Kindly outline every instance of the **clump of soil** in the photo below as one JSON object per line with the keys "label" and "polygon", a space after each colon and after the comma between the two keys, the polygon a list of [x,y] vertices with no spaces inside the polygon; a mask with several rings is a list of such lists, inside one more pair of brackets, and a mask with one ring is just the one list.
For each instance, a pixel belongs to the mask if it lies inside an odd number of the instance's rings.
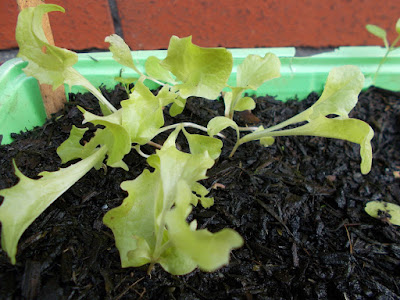
{"label": "clump of soil", "polygon": [[[185,276],[172,276],[157,265],[150,276],[146,275],[147,267],[122,269],[111,231],[102,224],[102,218],[109,209],[120,205],[127,194],[119,188],[121,181],[135,179],[147,166],[145,160],[133,151],[123,159],[130,167],[129,173],[121,169],[92,170],[48,208],[28,229],[20,240],[16,266],[11,265],[5,253],[0,252],[0,299],[263,299],[400,299],[400,228],[383,221],[371,218],[363,210],[369,200],[381,200],[400,204],[399,172],[400,168],[400,94],[372,87],[360,95],[360,101],[351,116],[368,122],[375,130],[373,142],[374,158],[371,172],[365,176],[360,173],[359,146],[347,142],[313,137],[277,138],[273,146],[265,148],[256,142],[241,145],[232,160],[227,157],[234,143],[234,135],[227,130],[223,153],[203,184],[210,188],[217,183],[219,188],[210,190],[216,204],[208,209],[196,208],[192,217],[198,220],[199,225],[213,231],[226,227],[236,229],[245,238],[245,245],[232,253],[230,264],[210,274],[197,270]],[[62,111],[43,126],[26,133],[16,134],[14,144],[0,146],[0,190],[18,182],[12,170],[12,158],[26,176],[34,177],[43,170],[53,171],[62,166],[55,149],[67,138],[72,125],[82,127],[82,115],[76,107],[77,103],[93,113],[100,113],[97,101],[89,94],[70,95],[70,101]],[[257,106],[252,115],[237,114],[240,125],[258,118],[264,127],[278,123],[309,107],[319,98],[313,92],[308,98],[300,102],[294,100],[284,103],[268,96],[256,98]],[[173,120],[166,111],[166,123],[188,121],[204,125],[213,117],[223,114],[223,103],[194,98],[189,100],[184,112]],[[115,106],[127,95],[118,85],[113,91],[102,91]],[[148,153],[155,152],[149,145],[142,150]],[[161,144],[165,136],[156,137]]]}

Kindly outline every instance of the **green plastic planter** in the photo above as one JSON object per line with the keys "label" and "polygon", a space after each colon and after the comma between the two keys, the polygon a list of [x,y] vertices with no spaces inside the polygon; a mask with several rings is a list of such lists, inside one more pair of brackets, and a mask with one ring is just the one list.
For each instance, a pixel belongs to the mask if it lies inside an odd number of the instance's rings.
{"label": "green plastic planter", "polygon": [[[258,89],[257,95],[267,94],[276,96],[283,101],[289,98],[297,97],[301,99],[308,95],[311,91],[321,92],[328,74],[333,67],[350,64],[358,66],[366,77],[365,88],[372,84],[372,78],[385,52],[381,47],[369,47],[342,47],[334,51],[307,57],[295,57],[295,48],[275,48],[231,49],[234,59],[234,67],[229,83],[235,86],[236,68],[248,54],[257,54],[263,56],[268,52],[272,52],[279,56],[282,64],[281,77],[268,82]],[[39,89],[36,79],[26,76],[22,70],[28,64],[18,59],[12,59],[0,66],[0,133],[3,137],[2,144],[6,144],[12,141],[10,134],[31,129],[44,123],[46,116]],[[95,86],[103,84],[108,87],[113,87],[118,83],[113,79],[119,75],[124,68],[123,77],[134,76],[133,72],[115,62],[109,52],[79,54],[79,61],[74,67]],[[391,53],[379,73],[375,85],[387,89],[400,91],[400,50]],[[159,50],[155,51],[132,51],[136,65],[142,70],[147,57],[152,55],[162,59],[166,56],[166,50]],[[85,91],[77,87],[72,87],[72,92]],[[65,91],[70,92],[67,86]]]}

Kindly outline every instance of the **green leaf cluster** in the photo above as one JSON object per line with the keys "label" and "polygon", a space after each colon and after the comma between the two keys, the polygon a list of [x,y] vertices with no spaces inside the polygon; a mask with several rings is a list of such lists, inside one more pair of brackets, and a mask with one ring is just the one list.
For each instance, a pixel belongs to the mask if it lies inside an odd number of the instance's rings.
{"label": "green leaf cluster", "polygon": [[[230,252],[244,243],[238,232],[227,228],[214,233],[204,229],[197,229],[197,221],[186,222],[198,202],[206,209],[214,204],[214,199],[208,196],[209,190],[198,181],[206,179],[206,173],[221,155],[222,141],[213,137],[229,127],[236,131],[237,141],[232,153],[243,143],[258,140],[265,146],[273,145],[275,136],[310,135],[344,139],[361,145],[361,171],[367,174],[371,168],[372,154],[370,142],[373,136],[373,130],[363,121],[347,117],[357,102],[357,98],[364,81],[363,74],[354,66],[335,67],[329,74],[324,91],[318,101],[307,110],[277,125],[267,128],[261,126],[249,129],[252,133],[242,136],[241,129],[233,119],[234,111],[252,110],[256,105],[252,98],[243,96],[246,90],[257,90],[264,82],[280,76],[280,61],[274,54],[268,53],[263,57],[249,54],[238,67],[236,87],[227,86],[233,63],[232,54],[224,48],[205,48],[192,44],[191,37],[179,38],[175,36],[171,38],[166,58],[162,60],[155,57],[148,57],[143,70],[135,64],[129,47],[118,35],[112,35],[106,38],[114,58],[118,63],[135,71],[139,77],[131,79],[120,76],[118,80],[128,87],[129,80],[136,81],[133,90],[127,89],[129,99],[122,101],[120,109],[114,108],[101,93],[72,67],[78,59],[75,53],[49,44],[44,35],[41,23],[43,14],[53,11],[65,11],[59,5],[43,4],[22,11],[19,16],[16,34],[20,49],[19,56],[29,62],[25,72],[43,83],[51,84],[55,88],[63,83],[84,86],[98,98],[103,115],[96,115],[80,107],[85,123],[92,123],[97,128],[92,138],[82,143],[87,128],[72,127],[69,137],[56,150],[63,163],[79,159],[76,163],[54,172],[42,172],[37,180],[26,178],[16,167],[16,173],[20,180],[15,186],[0,191],[5,200],[0,207],[1,237],[2,247],[10,257],[12,264],[16,262],[17,244],[24,231],[48,206],[92,168],[99,169],[105,166],[130,170],[123,158],[133,149],[146,158],[153,171],[145,170],[134,180],[123,182],[120,187],[129,193],[122,204],[106,213],[103,221],[113,231],[123,267],[135,267],[149,264],[149,271],[158,263],[168,272],[178,275],[185,274],[197,268],[207,271],[213,271],[228,263]],[[212,118],[206,128],[189,122],[164,126],[164,109],[168,106],[171,117],[180,114],[191,96],[203,97],[212,100],[218,98],[224,89],[230,90],[224,94],[225,115]],[[154,145],[153,138],[166,130],[174,130],[154,154],[146,155],[141,150],[141,146],[147,144]],[[184,136],[191,151],[185,153],[176,148],[176,140],[179,134]],[[146,81],[153,81],[161,86],[157,94],[153,94],[146,85]],[[187,132],[186,127],[192,127],[209,134],[195,134]],[[307,123],[290,129],[283,128],[305,122]]]}
{"label": "green leaf cluster", "polygon": [[393,51],[400,48],[400,47],[396,47],[397,44],[400,40],[400,17],[395,24],[395,29],[398,35],[392,43],[393,44],[390,44],[387,38],[387,34],[386,30],[376,25],[371,24],[367,24],[366,27],[367,31],[379,38],[382,39],[385,49],[386,47],[386,52],[384,56],[380,62],[374,76],[373,81],[375,84],[376,79],[381,67],[385,62],[389,54]]}
{"label": "green leaf cluster", "polygon": [[[213,271],[228,263],[230,250],[239,247],[243,244],[242,238],[234,231],[230,229],[224,229],[216,233],[212,233],[204,229],[196,230],[196,220],[187,225],[186,220],[192,209],[199,202],[205,207],[209,207],[213,203],[213,199],[205,197],[208,193],[207,189],[197,181],[206,178],[205,173],[214,163],[214,159],[218,157],[222,146],[220,140],[205,136],[188,134],[183,128],[177,127],[165,142],[161,150],[148,158],[148,163],[154,168],[153,172],[146,170],[134,180],[122,183],[121,187],[130,194],[120,206],[109,211],[104,218],[104,222],[113,231],[120,254],[122,267],[135,267],[150,263],[150,267],[158,262],[167,271],[173,274],[179,275],[188,273],[197,267],[207,271]],[[185,153],[178,150],[175,145],[176,136],[182,129],[189,143],[191,153]],[[203,146],[206,142],[209,146],[209,151],[205,150]]]}

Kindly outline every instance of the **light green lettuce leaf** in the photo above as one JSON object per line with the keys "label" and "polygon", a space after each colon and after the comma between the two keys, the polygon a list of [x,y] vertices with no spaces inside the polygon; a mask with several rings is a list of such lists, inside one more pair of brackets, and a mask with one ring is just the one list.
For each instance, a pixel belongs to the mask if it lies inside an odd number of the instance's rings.
{"label": "light green lettuce leaf", "polygon": [[254,109],[256,105],[255,102],[252,98],[248,97],[243,97],[239,99],[234,108],[235,112],[236,111],[253,110]]}
{"label": "light green lettuce leaf", "polygon": [[215,233],[212,233],[205,229],[195,230],[195,226],[191,226],[185,221],[192,209],[186,209],[189,205],[188,200],[190,199],[191,189],[185,182],[180,182],[177,192],[177,196],[180,201],[176,201],[176,206],[167,213],[166,220],[168,228],[168,232],[172,242],[179,249],[193,259],[200,268],[205,271],[213,271],[229,263],[230,252],[234,249],[243,246],[243,240],[239,234],[233,230],[225,228]]}
{"label": "light green lettuce leaf", "polygon": [[79,106],[77,106],[79,110],[83,113],[84,120],[83,123],[95,121],[101,121],[101,120],[106,122],[111,123],[118,125],[122,125],[122,109],[117,110],[117,111],[110,114],[108,114],[104,116],[99,116],[92,113]]}
{"label": "light green lettuce leaf", "polygon": [[358,96],[364,85],[364,75],[357,66],[348,65],[334,68],[329,72],[323,93],[315,104],[304,112],[308,114],[308,119],[316,118],[320,115],[326,116],[330,114],[335,114],[344,117],[348,117],[349,112],[354,108],[358,101]]}
{"label": "light green lettuce leaf", "polygon": [[227,117],[219,116],[210,120],[207,126],[207,131],[208,133],[211,137],[216,135],[223,130],[229,127],[235,129],[237,136],[237,140],[239,140],[240,136],[239,128],[237,124],[231,119]]}
{"label": "light green lettuce leaf", "polygon": [[191,37],[181,38],[172,35],[168,49],[167,56],[160,64],[175,76],[177,80],[183,82],[174,86],[174,89],[179,91],[180,97],[185,98],[193,96],[203,97],[209,99],[216,99],[226,84],[231,72],[233,63],[232,54],[224,48],[205,48],[194,45],[191,41]]}
{"label": "light green lettuce leaf", "polygon": [[183,128],[182,130],[189,144],[191,154],[201,154],[207,151],[211,158],[215,160],[216,159],[220,156],[221,151],[223,144],[221,140],[208,136],[206,136],[198,134],[190,134]]}
{"label": "light green lettuce leaf", "polygon": [[382,219],[394,225],[400,226],[400,206],[396,204],[382,201],[371,201],[366,204],[365,209],[365,210],[370,216],[378,219]]}
{"label": "light green lettuce leaf", "polygon": [[369,32],[377,37],[382,38],[380,39],[385,39],[387,35],[386,30],[378,26],[370,24],[368,24],[367,23],[366,28]]}
{"label": "light green lettuce leaf", "polygon": [[[18,21],[16,31],[16,37],[19,47],[18,57],[28,61],[28,65],[24,70],[27,75],[36,77],[40,82],[53,85],[56,88],[64,83],[64,71],[74,65],[78,60],[77,54],[71,51],[54,46],[49,44],[45,36],[42,26],[42,19],[44,14],[54,11],[65,12],[64,8],[53,4],[43,4],[33,8],[27,8],[21,11],[18,17]],[[41,51],[45,46],[45,52]]]}
{"label": "light green lettuce leaf", "polygon": [[251,89],[255,90],[259,88],[263,83],[274,78],[280,77],[280,70],[281,64],[279,58],[275,54],[271,53],[267,53],[264,57],[257,55],[248,55],[241,64],[237,67],[237,87],[241,87],[247,89]]}
{"label": "light green lettuce leaf", "polygon": [[[357,66],[342,66],[332,69],[328,76],[324,91],[318,101],[308,109],[285,121],[269,128],[256,131],[245,136],[240,139],[238,145],[253,140],[261,140],[267,137],[295,135],[307,135],[341,139],[356,143],[360,145],[361,163],[361,170],[364,175],[370,171],[372,162],[372,150],[371,143],[374,133],[371,127],[365,122],[355,119],[348,118],[348,114],[354,107],[358,100],[358,96],[363,86],[364,80],[364,76]],[[295,124],[306,121],[309,123],[292,129],[284,130],[279,130],[287,126]],[[328,115],[336,115],[339,117],[333,118],[327,118]],[[238,147],[236,144],[234,150]]]}
{"label": "light green lettuce leaf", "polygon": [[332,119],[321,116],[304,125],[291,129],[275,131],[269,131],[267,130],[257,131],[244,137],[240,140],[240,144],[251,140],[255,140],[267,137],[280,136],[292,136],[296,135],[311,136],[316,136],[346,140],[360,145],[361,165],[361,172],[365,174],[369,173],[372,163],[372,151],[371,142],[374,132],[368,124],[360,120],[351,118],[334,118]]}
{"label": "light green lettuce leaf", "polygon": [[81,85],[87,89],[112,111],[116,110],[92,84],[75,70],[71,67],[79,60],[77,54],[71,51],[51,45],[50,45],[45,36],[42,26],[42,21],[43,15],[49,12],[56,11],[64,12],[63,8],[57,5],[51,4],[41,4],[35,7],[30,7],[21,11],[19,15],[16,30],[16,38],[19,48],[18,56],[29,62],[24,71],[28,76],[33,76],[42,83],[52,85],[54,90],[64,83],[70,86],[75,85]]}
{"label": "light green lettuce leaf", "polygon": [[4,201],[0,207],[0,221],[2,225],[1,242],[3,250],[6,251],[14,265],[16,262],[16,255],[18,242],[23,233],[30,224],[49,206],[62,194],[83,176],[93,167],[102,162],[107,151],[107,147],[104,146],[88,157],[73,165],[54,172],[43,172],[39,174],[42,178],[35,180],[31,179],[23,175],[14,164],[16,175],[20,181],[14,186],[10,188],[1,190],[0,195],[4,197]]}
{"label": "light green lettuce leaf", "polygon": [[171,106],[169,110],[169,112],[170,116],[175,117],[176,115],[181,114],[185,107],[186,103],[186,99],[182,99],[179,95]]}
{"label": "light green lettuce leaf", "polygon": [[[229,254],[232,249],[241,246],[241,237],[233,231],[227,235],[224,231],[214,234],[208,233],[206,239],[198,239],[195,230],[179,232],[173,217],[182,218],[178,226],[193,228],[186,223],[186,218],[182,214],[176,215],[169,213],[173,207],[179,207],[186,217],[193,206],[200,200],[205,207],[212,205],[213,199],[205,197],[209,191],[196,181],[206,178],[206,171],[215,163],[206,150],[202,152],[200,148],[196,148],[193,153],[185,153],[177,150],[175,142],[182,127],[178,127],[170,134],[163,147],[148,159],[148,163],[155,168],[154,173],[146,170],[134,180],[122,183],[121,187],[128,192],[128,196],[120,206],[109,211],[104,218],[104,223],[112,229],[116,240],[116,244],[120,252],[122,267],[139,266],[149,263],[151,269],[154,264],[159,263],[167,271],[175,275],[187,274],[198,266],[207,270],[213,270],[228,262]],[[218,247],[217,256],[212,255],[206,250],[200,258],[198,253],[193,253],[193,249],[183,247],[178,243],[185,236],[197,243],[209,243],[201,247]],[[169,221],[174,229],[173,233],[169,233]],[[188,135],[190,140],[194,135]],[[223,240],[217,242],[218,238]],[[200,246],[197,244],[192,247]]]}
{"label": "light green lettuce leaf", "polygon": [[146,73],[150,76],[154,78],[168,83],[174,84],[176,83],[172,76],[171,77],[171,73],[167,70],[160,64],[161,60],[155,56],[151,56],[146,59],[145,66]]}
{"label": "light green lettuce leaf", "polygon": [[129,47],[121,37],[116,34],[111,34],[113,35],[108,36],[105,38],[105,42],[111,43],[110,44],[109,50],[111,51],[113,55],[113,59],[119,63],[119,64],[123,65],[132,69],[137,73],[141,75],[142,74],[136,67],[133,60],[131,52]]}
{"label": "light green lettuce leaf", "polygon": [[[114,208],[107,212],[103,219],[104,224],[108,226],[113,232],[118,250],[119,250],[122,267],[136,267],[152,262],[152,251],[154,251],[155,241],[156,224],[154,219],[155,209],[155,204],[160,195],[162,198],[162,191],[159,182],[157,182],[157,173],[151,173],[145,169],[143,173],[134,180],[126,181],[121,184],[121,188],[128,192],[128,196],[119,207]],[[139,254],[128,256],[129,252]]]}
{"label": "light green lettuce leaf", "polygon": [[397,33],[400,35],[400,18],[399,18],[396,23],[395,28]]}
{"label": "light green lettuce leaf", "polygon": [[161,100],[153,95],[147,87],[143,83],[138,82],[130,96],[130,98],[121,102],[122,110],[122,126],[128,131],[132,143],[137,143],[141,145],[145,144],[151,140],[157,133],[159,128],[161,128],[164,124],[164,120]]}
{"label": "light green lettuce leaf", "polygon": [[[123,126],[119,125],[122,123],[122,112],[121,110],[106,116],[97,116],[79,107],[79,108],[83,113],[85,122],[90,122],[96,125],[102,125],[106,127],[103,129],[97,129],[93,138],[83,145],[81,145],[80,141],[87,129],[83,129],[73,126],[71,130],[69,138],[66,140],[58,147],[57,152],[63,163],[79,158],[83,159],[91,155],[99,145],[107,145],[107,165],[113,167],[120,167],[126,170],[130,169],[122,160],[125,155],[131,151],[131,139],[128,133]],[[99,169],[102,165],[96,165],[95,168]]]}

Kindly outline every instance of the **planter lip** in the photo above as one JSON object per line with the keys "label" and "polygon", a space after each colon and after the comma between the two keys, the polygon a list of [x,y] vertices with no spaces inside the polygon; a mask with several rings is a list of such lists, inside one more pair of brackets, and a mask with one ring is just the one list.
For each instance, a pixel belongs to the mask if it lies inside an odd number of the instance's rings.
{"label": "planter lip", "polygon": [[[281,59],[281,77],[270,81],[261,86],[257,91],[257,95],[268,94],[273,95],[282,100],[296,97],[303,100],[311,91],[321,92],[328,74],[333,67],[351,64],[358,66],[366,77],[365,87],[372,85],[372,78],[387,49],[379,46],[343,46],[330,51],[302,57],[295,56],[297,48],[291,47],[265,48],[238,48],[228,49],[233,54],[234,64],[231,77],[227,83],[235,87],[236,68],[248,54],[253,54],[264,56],[268,51],[275,54]],[[27,77],[22,69],[28,64],[19,58],[13,58],[3,63],[0,67],[0,135],[3,135],[2,144],[11,143],[10,133],[31,129],[44,123],[46,117],[37,81],[31,77]],[[118,83],[113,79],[119,75],[123,69],[123,76],[128,77],[136,74],[114,61],[110,52],[90,52],[78,54],[78,63],[73,66],[95,86],[104,85],[111,88]],[[390,90],[400,90],[400,50],[391,52],[379,73],[375,85]],[[168,50],[139,50],[132,52],[133,59],[138,68],[143,72],[145,59],[150,56],[155,56],[161,59],[165,58]],[[73,87],[70,91],[67,86],[66,92],[83,92],[83,88]]]}

